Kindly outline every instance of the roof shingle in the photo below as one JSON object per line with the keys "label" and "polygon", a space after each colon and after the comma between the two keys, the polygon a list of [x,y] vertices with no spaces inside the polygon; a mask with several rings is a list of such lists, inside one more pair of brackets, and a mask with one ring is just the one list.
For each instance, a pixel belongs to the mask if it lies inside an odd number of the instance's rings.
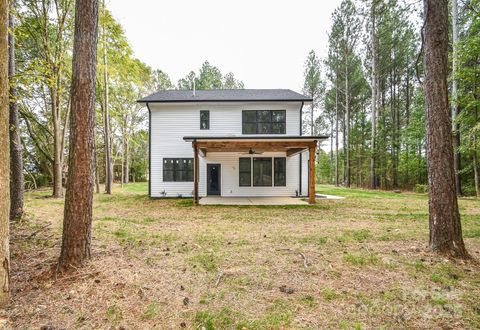
{"label": "roof shingle", "polygon": [[182,102],[230,102],[253,101],[295,101],[312,102],[311,98],[288,89],[220,89],[216,90],[195,90],[195,97],[192,90],[172,90],[160,91],[137,101],[141,103]]}

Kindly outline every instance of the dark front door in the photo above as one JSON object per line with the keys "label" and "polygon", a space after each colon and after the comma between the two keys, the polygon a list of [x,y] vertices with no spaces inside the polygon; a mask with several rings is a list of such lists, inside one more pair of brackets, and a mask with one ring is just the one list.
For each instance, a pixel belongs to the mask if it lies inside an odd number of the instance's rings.
{"label": "dark front door", "polygon": [[207,164],[207,195],[220,195],[221,193],[221,165],[219,164]]}

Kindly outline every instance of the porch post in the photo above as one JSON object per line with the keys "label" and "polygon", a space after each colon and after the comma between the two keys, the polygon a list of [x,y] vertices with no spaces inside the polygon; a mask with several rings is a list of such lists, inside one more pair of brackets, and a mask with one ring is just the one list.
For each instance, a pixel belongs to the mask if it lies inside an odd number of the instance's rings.
{"label": "porch post", "polygon": [[196,205],[198,205],[199,199],[199,191],[198,187],[199,175],[199,164],[198,147],[196,142],[193,142],[194,154],[194,203]]}
{"label": "porch post", "polygon": [[315,205],[315,160],[316,140],[314,144],[309,146],[309,204],[313,205],[314,203]]}

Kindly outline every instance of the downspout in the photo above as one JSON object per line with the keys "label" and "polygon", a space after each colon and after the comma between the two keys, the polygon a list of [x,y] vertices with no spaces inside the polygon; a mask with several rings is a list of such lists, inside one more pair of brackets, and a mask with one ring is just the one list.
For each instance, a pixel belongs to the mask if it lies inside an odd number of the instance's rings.
{"label": "downspout", "polygon": [[[302,153],[300,153],[299,156],[299,191],[298,195],[301,196],[302,194]],[[302,123],[303,117],[303,109],[304,103],[302,100],[301,106],[299,111],[300,113],[300,118],[299,135],[302,136],[302,131],[303,121]]]}
{"label": "downspout", "polygon": [[149,132],[148,136],[149,138],[148,142],[149,146],[149,169],[148,188],[148,194],[150,198],[152,197],[151,194],[151,182],[152,176],[151,171],[152,173],[151,162],[151,134],[152,134],[151,130],[152,126],[151,121],[151,110],[149,106],[149,105],[148,101],[146,104],[149,114]]}

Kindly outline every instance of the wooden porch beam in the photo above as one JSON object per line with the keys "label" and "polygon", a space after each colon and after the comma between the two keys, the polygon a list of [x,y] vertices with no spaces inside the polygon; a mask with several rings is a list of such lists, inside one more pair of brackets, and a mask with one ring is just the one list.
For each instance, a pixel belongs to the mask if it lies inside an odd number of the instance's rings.
{"label": "wooden porch beam", "polygon": [[197,143],[193,142],[194,154],[194,204],[198,206],[199,198],[199,155]]}
{"label": "wooden porch beam", "polygon": [[290,157],[302,152],[303,151],[307,148],[289,148],[291,149],[287,149],[286,154],[287,157]]}
{"label": "wooden porch beam", "polygon": [[309,204],[313,205],[314,203],[315,205],[315,156],[316,146],[310,146],[309,149]]}
{"label": "wooden porch beam", "polygon": [[316,141],[300,142],[302,141],[263,141],[265,142],[257,141],[210,141],[208,142],[196,142],[198,148],[207,149],[231,149],[257,149],[273,151],[276,149],[282,150],[286,148],[301,148],[305,149],[311,147],[316,147]]}

